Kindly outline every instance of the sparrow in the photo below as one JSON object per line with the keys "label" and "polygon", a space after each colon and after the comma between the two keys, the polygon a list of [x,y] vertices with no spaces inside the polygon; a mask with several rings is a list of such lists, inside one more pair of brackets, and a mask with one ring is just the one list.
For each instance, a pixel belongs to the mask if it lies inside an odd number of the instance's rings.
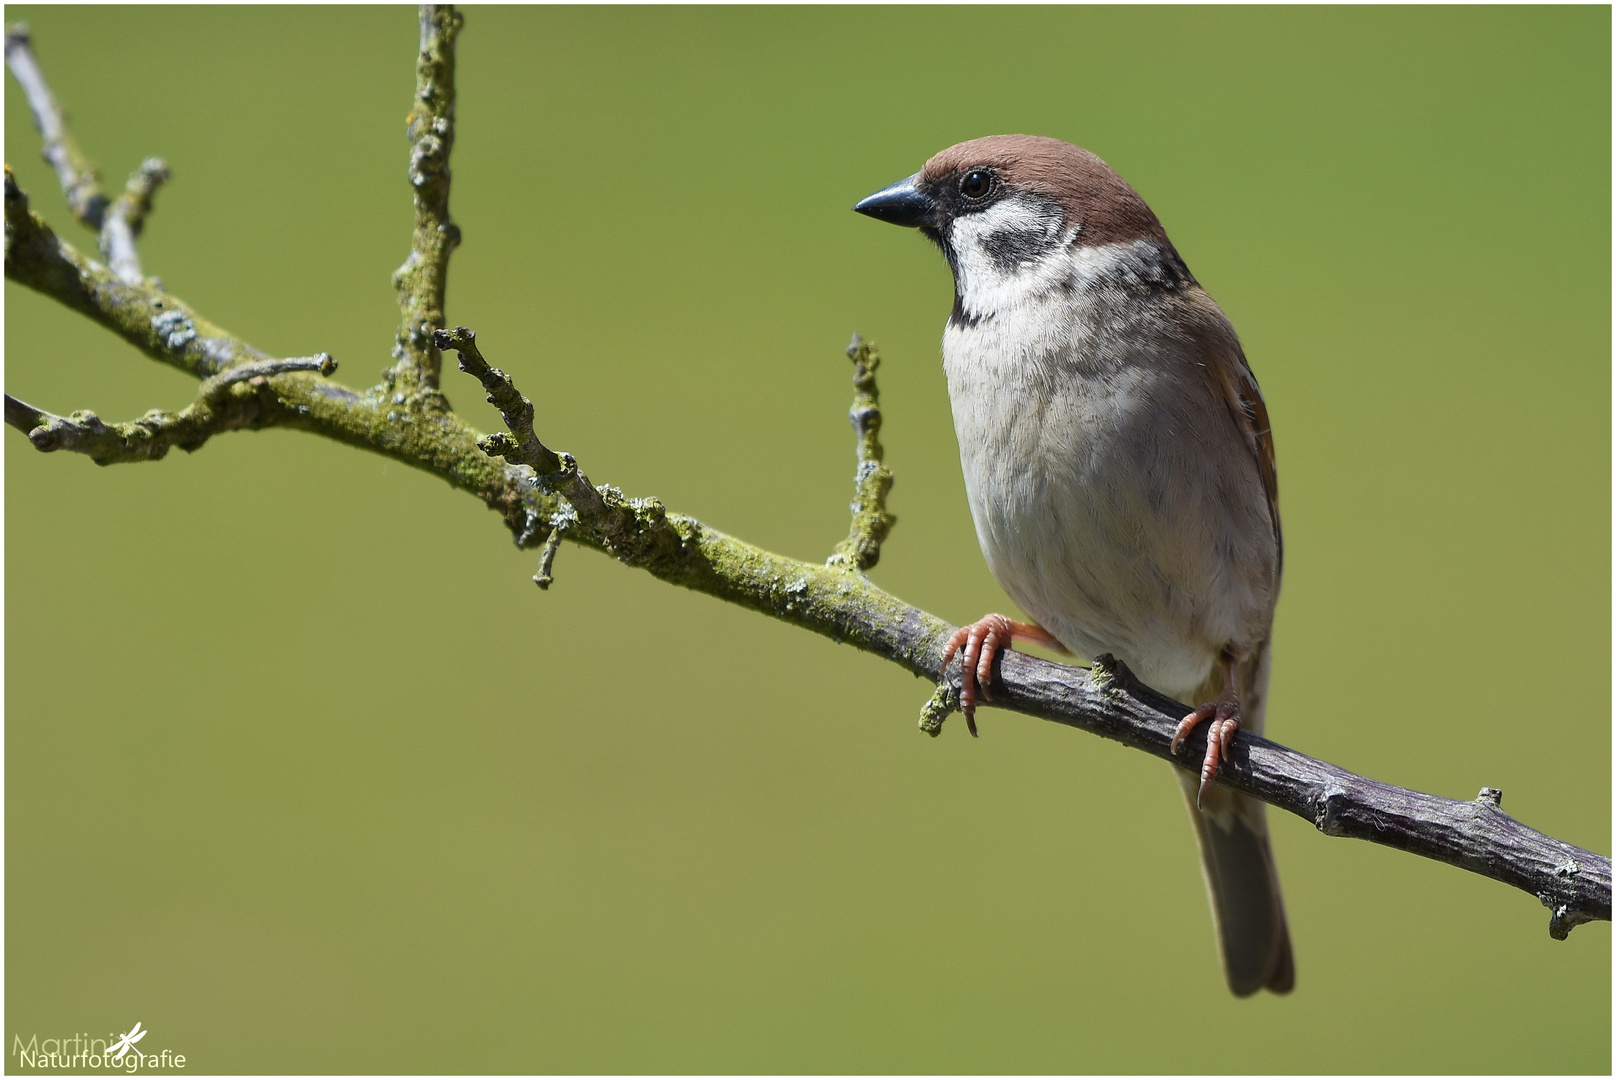
{"label": "sparrow", "polygon": [[917,173],[857,202],[856,212],[919,231],[939,246],[953,275],[955,300],[943,334],[942,355],[969,504],[982,553],[1000,585],[1033,622],[991,614],[959,630],[947,644],[943,664],[963,651],[961,709],[974,736],[977,694],[989,698],[994,658],[1000,650],[1027,641],[1086,658],[1110,652],[1154,688],[1181,701],[1200,702],[1177,728],[1173,753],[1197,725],[1207,723],[1207,749],[1198,775],[1177,768],[1198,842],[1222,964],[1232,993],[1289,992],[1295,983],[1292,952],[1262,803],[1213,782],[1236,730],[1262,731],[1282,555],[1274,448],[1266,407],[1230,320],[1190,273],[1154,212],[1130,185],[1094,153],[1054,138],[1003,134],[961,143],[938,153]]}

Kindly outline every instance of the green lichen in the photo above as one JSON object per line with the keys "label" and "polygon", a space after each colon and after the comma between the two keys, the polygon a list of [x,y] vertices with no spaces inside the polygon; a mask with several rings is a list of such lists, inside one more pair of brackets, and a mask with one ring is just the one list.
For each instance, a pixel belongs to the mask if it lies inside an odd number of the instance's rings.
{"label": "green lichen", "polygon": [[450,176],[449,161],[454,142],[455,84],[455,41],[464,20],[450,5],[423,5],[421,9],[421,39],[417,62],[417,85],[406,127],[411,146],[408,173],[415,213],[411,252],[394,276],[402,317],[393,354],[398,361],[395,370],[400,381],[436,388],[440,375],[441,355],[433,340],[433,329],[445,326],[445,294],[449,259],[461,236],[449,213]]}
{"label": "green lichen", "polygon": [[919,721],[919,730],[933,738],[941,734],[944,722],[950,714],[958,709],[958,694],[952,687],[946,684],[940,684],[922,708]]}
{"label": "green lichen", "polygon": [[852,521],[848,537],[837,547],[827,563],[830,567],[866,571],[877,564],[882,544],[897,520],[886,511],[886,499],[895,479],[884,463],[884,450],[878,438],[882,420],[875,376],[881,358],[874,344],[855,334],[846,353],[854,364],[855,397],[849,416],[858,438],[858,466],[855,483],[855,497],[851,507]]}

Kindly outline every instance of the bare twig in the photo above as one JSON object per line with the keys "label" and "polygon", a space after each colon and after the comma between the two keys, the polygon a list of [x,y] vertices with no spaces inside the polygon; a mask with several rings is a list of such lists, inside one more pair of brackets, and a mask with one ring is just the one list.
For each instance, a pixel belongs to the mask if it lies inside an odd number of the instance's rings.
{"label": "bare twig", "polygon": [[552,571],[555,557],[561,543],[570,527],[578,521],[569,503],[562,502],[558,507],[550,522],[550,533],[543,546],[538,569],[533,579],[541,590],[547,590],[554,580]]}
{"label": "bare twig", "polygon": [[[64,419],[5,394],[5,423],[25,432],[35,448],[43,452],[66,450],[90,456],[98,465],[162,459],[173,445],[190,452],[199,448],[214,434],[256,426],[265,413],[258,397],[268,391],[267,381],[270,377],[291,372],[315,372],[330,376],[337,364],[327,353],[311,357],[260,361],[243,365],[203,381],[194,402],[178,413],[153,409],[135,421],[107,425],[92,411],[77,411]],[[233,395],[231,389],[246,382],[252,391]]]}
{"label": "bare twig", "polygon": [[[551,559],[562,530],[569,541],[602,550],[657,577],[831,637],[935,681],[952,625],[898,599],[845,567],[860,565],[852,547],[846,565],[824,566],[778,556],[664,509],[655,499],[627,499],[613,487],[591,485],[571,457],[546,448],[533,429],[534,409],[503,373],[486,365],[469,330],[436,331],[434,345],[458,351],[463,369],[479,378],[512,433],[482,437],[428,393],[412,408],[380,387],[361,393],[309,378],[279,378],[271,393],[249,391],[268,358],[210,323],[149,282],[133,285],[78,255],[33,214],[6,170],[6,276],[80,310],[154,357],[203,378],[229,374],[203,390],[216,409],[257,407],[251,425],[282,424],[318,433],[407,462],[475,494],[501,513],[520,546],[544,545]],[[1550,932],[1559,938],[1580,922],[1611,917],[1611,860],[1538,833],[1504,815],[1490,789],[1477,802],[1460,802],[1380,784],[1241,731],[1217,781],[1304,817],[1328,835],[1354,836],[1456,865],[1526,890],[1551,907]],[[1192,734],[1188,758],[1170,753],[1173,731],[1186,708],[1140,685],[1120,665],[1102,656],[1089,671],[1010,652],[1001,654],[994,681],[995,705],[1100,734],[1174,763],[1200,759],[1204,733]],[[86,413],[60,419],[7,397],[7,421],[34,434],[37,429],[100,460],[140,459],[137,448],[184,439],[132,431],[144,422],[108,427]],[[923,728],[936,733],[957,700],[959,668],[955,660],[923,713]],[[452,41],[454,16],[432,8],[422,32],[436,41]],[[865,496],[862,462],[879,460],[879,442],[868,425],[860,426],[860,497]],[[865,505],[884,518],[883,491],[872,489]],[[162,433],[180,431],[179,416],[155,427]],[[879,549],[879,535],[854,531]],[[550,576],[546,559],[537,578]]]}
{"label": "bare twig", "polygon": [[144,278],[135,242],[143,229],[144,221],[152,208],[152,200],[156,189],[170,177],[166,163],[157,158],[147,158],[130,177],[124,192],[110,204],[105,214],[100,243],[110,269],[121,280],[130,284],[141,284]]}
{"label": "bare twig", "polygon": [[42,156],[55,170],[74,218],[89,228],[100,231],[108,201],[100,187],[95,168],[79,149],[67,128],[64,113],[45,80],[34,55],[28,26],[20,23],[6,28],[5,61],[26,96],[35,124],[43,137]]}
{"label": "bare twig", "polygon": [[[533,430],[533,403],[519,393],[505,373],[488,365],[475,344],[476,333],[460,326],[453,331],[439,330],[434,334],[438,349],[458,352],[461,370],[479,379],[488,393],[488,401],[499,410],[512,434],[493,433],[478,442],[483,452],[535,470],[535,486],[544,493],[562,496],[571,506],[579,524],[590,530],[607,550],[626,560],[644,556],[650,548],[680,547],[684,540],[670,524],[660,501],[653,499],[625,499],[620,491],[607,485],[596,488],[580,470],[571,454],[553,451],[542,443]],[[535,580],[548,576],[547,566]]]}
{"label": "bare twig", "polygon": [[886,509],[886,497],[893,483],[893,476],[884,464],[884,451],[879,439],[881,416],[875,374],[880,362],[879,354],[874,344],[855,334],[846,352],[854,364],[855,397],[849,416],[858,438],[858,464],[854,502],[851,506],[852,522],[849,537],[837,547],[827,565],[852,568],[862,572],[874,567],[879,559],[881,545],[897,521]]}
{"label": "bare twig", "polygon": [[420,49],[417,61],[417,87],[407,126],[411,149],[408,177],[414,192],[415,223],[410,254],[394,276],[403,318],[394,351],[397,377],[409,385],[428,390],[438,387],[441,357],[432,337],[433,329],[445,326],[445,294],[449,256],[460,240],[460,232],[449,216],[450,171],[449,162],[454,140],[455,72],[455,40],[464,20],[450,5],[423,4],[420,8]]}

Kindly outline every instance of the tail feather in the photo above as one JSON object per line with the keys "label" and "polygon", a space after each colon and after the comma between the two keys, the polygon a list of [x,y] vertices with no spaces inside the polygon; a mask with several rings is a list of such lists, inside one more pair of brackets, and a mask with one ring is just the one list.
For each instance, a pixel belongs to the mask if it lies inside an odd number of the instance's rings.
{"label": "tail feather", "polygon": [[1262,803],[1220,787],[1208,792],[1201,811],[1195,805],[1198,780],[1189,773],[1179,772],[1200,849],[1203,870],[1220,954],[1231,991],[1243,997],[1265,988],[1277,993],[1288,993],[1294,986],[1294,965],[1280,890],[1264,822]]}
{"label": "tail feather", "polygon": [[[1197,838],[1220,954],[1231,991],[1243,997],[1264,989],[1287,994],[1295,984],[1294,965],[1279,883],[1268,838],[1264,803],[1218,785],[1209,790],[1197,810],[1198,776],[1177,769]],[[1245,731],[1262,732],[1271,653],[1267,642],[1236,671]],[[1194,699],[1194,703],[1216,699],[1222,691],[1222,674],[1214,672]]]}

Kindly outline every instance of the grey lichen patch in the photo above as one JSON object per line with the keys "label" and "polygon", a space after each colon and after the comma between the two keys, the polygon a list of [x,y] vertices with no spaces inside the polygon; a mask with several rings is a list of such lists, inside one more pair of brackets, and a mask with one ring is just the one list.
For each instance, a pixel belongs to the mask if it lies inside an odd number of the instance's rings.
{"label": "grey lichen patch", "polygon": [[[173,309],[161,311],[150,318],[150,325],[164,346],[171,350],[178,351],[198,337],[194,322],[181,310]],[[205,348],[204,355],[208,355]]]}
{"label": "grey lichen patch", "polygon": [[230,339],[212,337],[199,339],[198,345],[208,370],[215,373],[229,367],[237,359],[235,345]]}

